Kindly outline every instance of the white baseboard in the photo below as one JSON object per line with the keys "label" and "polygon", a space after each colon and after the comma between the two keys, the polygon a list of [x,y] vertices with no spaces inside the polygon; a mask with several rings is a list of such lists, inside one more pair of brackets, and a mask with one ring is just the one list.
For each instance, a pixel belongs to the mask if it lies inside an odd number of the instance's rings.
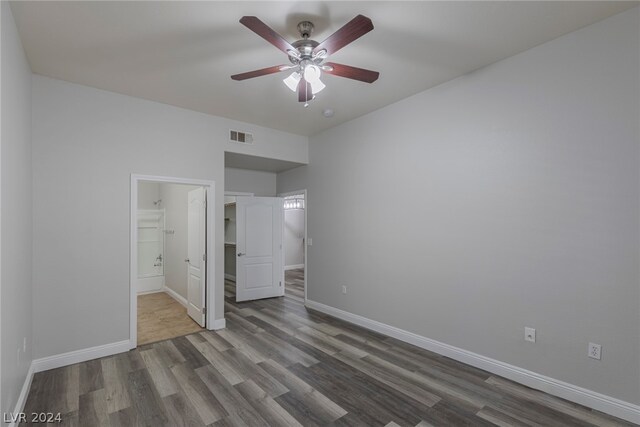
{"label": "white baseboard", "polygon": [[108,356],[129,351],[130,347],[130,340],[126,340],[117,342],[69,352],[34,360],[32,363],[33,369],[35,373],[70,365],[86,361]]}
{"label": "white baseboard", "polygon": [[304,264],[295,264],[297,265],[292,265],[286,266],[284,267],[285,271],[287,270],[300,269],[304,268]]}
{"label": "white baseboard", "polygon": [[495,374],[536,389],[626,420],[640,425],[640,406],[630,403],[552,378],[462,349],[392,326],[307,299],[306,305],[307,307],[397,339]]}
{"label": "white baseboard", "polygon": [[228,280],[234,281],[235,282],[236,280],[236,276],[229,274],[225,273],[224,278]]}
{"label": "white baseboard", "polygon": [[226,319],[222,318],[224,319],[219,319],[213,320],[213,323],[211,329],[213,330],[217,330],[224,329],[226,326]]}
{"label": "white baseboard", "polygon": [[187,307],[188,303],[187,299],[178,294],[177,292],[166,286],[164,286],[162,290],[185,307]]}
{"label": "white baseboard", "polygon": [[[22,388],[20,394],[16,403],[15,408],[11,415],[16,416],[23,412],[31,385],[33,379],[34,371],[34,365],[33,360],[30,365]],[[8,426],[12,427],[18,426],[17,425],[16,421],[12,421]]]}
{"label": "white baseboard", "polygon": [[154,289],[156,290],[145,291],[137,292],[137,295],[146,295],[163,292],[163,289]]}

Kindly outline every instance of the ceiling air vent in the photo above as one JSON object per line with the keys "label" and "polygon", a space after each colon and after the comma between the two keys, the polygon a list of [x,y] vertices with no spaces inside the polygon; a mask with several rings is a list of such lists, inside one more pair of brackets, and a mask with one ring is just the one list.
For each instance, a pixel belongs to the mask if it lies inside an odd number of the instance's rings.
{"label": "ceiling air vent", "polygon": [[250,133],[243,132],[234,130],[230,130],[230,141],[233,142],[245,144],[252,144],[253,142],[253,135]]}

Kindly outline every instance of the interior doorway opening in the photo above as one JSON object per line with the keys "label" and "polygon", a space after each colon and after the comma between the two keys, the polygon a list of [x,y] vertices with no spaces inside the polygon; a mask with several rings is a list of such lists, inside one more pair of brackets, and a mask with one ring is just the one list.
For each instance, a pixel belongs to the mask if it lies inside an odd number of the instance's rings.
{"label": "interior doorway opening", "polygon": [[306,303],[307,296],[307,288],[306,284],[307,272],[307,229],[306,225],[307,221],[306,190],[297,191],[280,194],[284,201],[284,236],[283,240],[284,252],[285,285],[285,295],[302,303]]}
{"label": "interior doorway opening", "polygon": [[213,200],[215,188],[212,181],[140,175],[131,175],[131,237],[130,256],[131,261],[130,284],[130,347],[164,340],[212,328],[214,323],[213,304],[213,249],[214,234],[213,209],[208,209],[207,200]]}

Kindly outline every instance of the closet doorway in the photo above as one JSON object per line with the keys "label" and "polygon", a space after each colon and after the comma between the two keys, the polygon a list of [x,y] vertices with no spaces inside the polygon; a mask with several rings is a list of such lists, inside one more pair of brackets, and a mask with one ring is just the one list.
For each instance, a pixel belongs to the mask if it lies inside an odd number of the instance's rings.
{"label": "closet doorway", "polygon": [[284,252],[285,286],[285,295],[290,298],[306,303],[307,295],[307,246],[311,243],[307,241],[307,190],[300,190],[277,195],[284,199],[284,236],[283,240]]}

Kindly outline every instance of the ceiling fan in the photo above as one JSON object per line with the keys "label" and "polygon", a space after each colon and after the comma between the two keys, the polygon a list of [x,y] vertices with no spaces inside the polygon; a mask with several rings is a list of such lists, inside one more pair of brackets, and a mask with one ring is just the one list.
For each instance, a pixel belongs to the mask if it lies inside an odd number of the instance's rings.
{"label": "ceiling fan", "polygon": [[325,73],[369,83],[376,81],[379,76],[379,72],[325,61],[327,57],[374,29],[371,19],[359,14],[353,19],[326,39],[320,43],[309,38],[314,28],[313,22],[303,21],[298,24],[297,28],[302,38],[292,43],[287,42],[284,38],[260,20],[254,16],[243,16],[239,22],[288,55],[291,64],[274,66],[239,74],[232,75],[231,79],[239,81],[289,70],[293,70],[291,74],[283,80],[287,87],[298,94],[298,102],[304,102],[306,107],[309,101],[314,98],[316,94],[325,88],[325,84],[320,80],[321,74]]}

